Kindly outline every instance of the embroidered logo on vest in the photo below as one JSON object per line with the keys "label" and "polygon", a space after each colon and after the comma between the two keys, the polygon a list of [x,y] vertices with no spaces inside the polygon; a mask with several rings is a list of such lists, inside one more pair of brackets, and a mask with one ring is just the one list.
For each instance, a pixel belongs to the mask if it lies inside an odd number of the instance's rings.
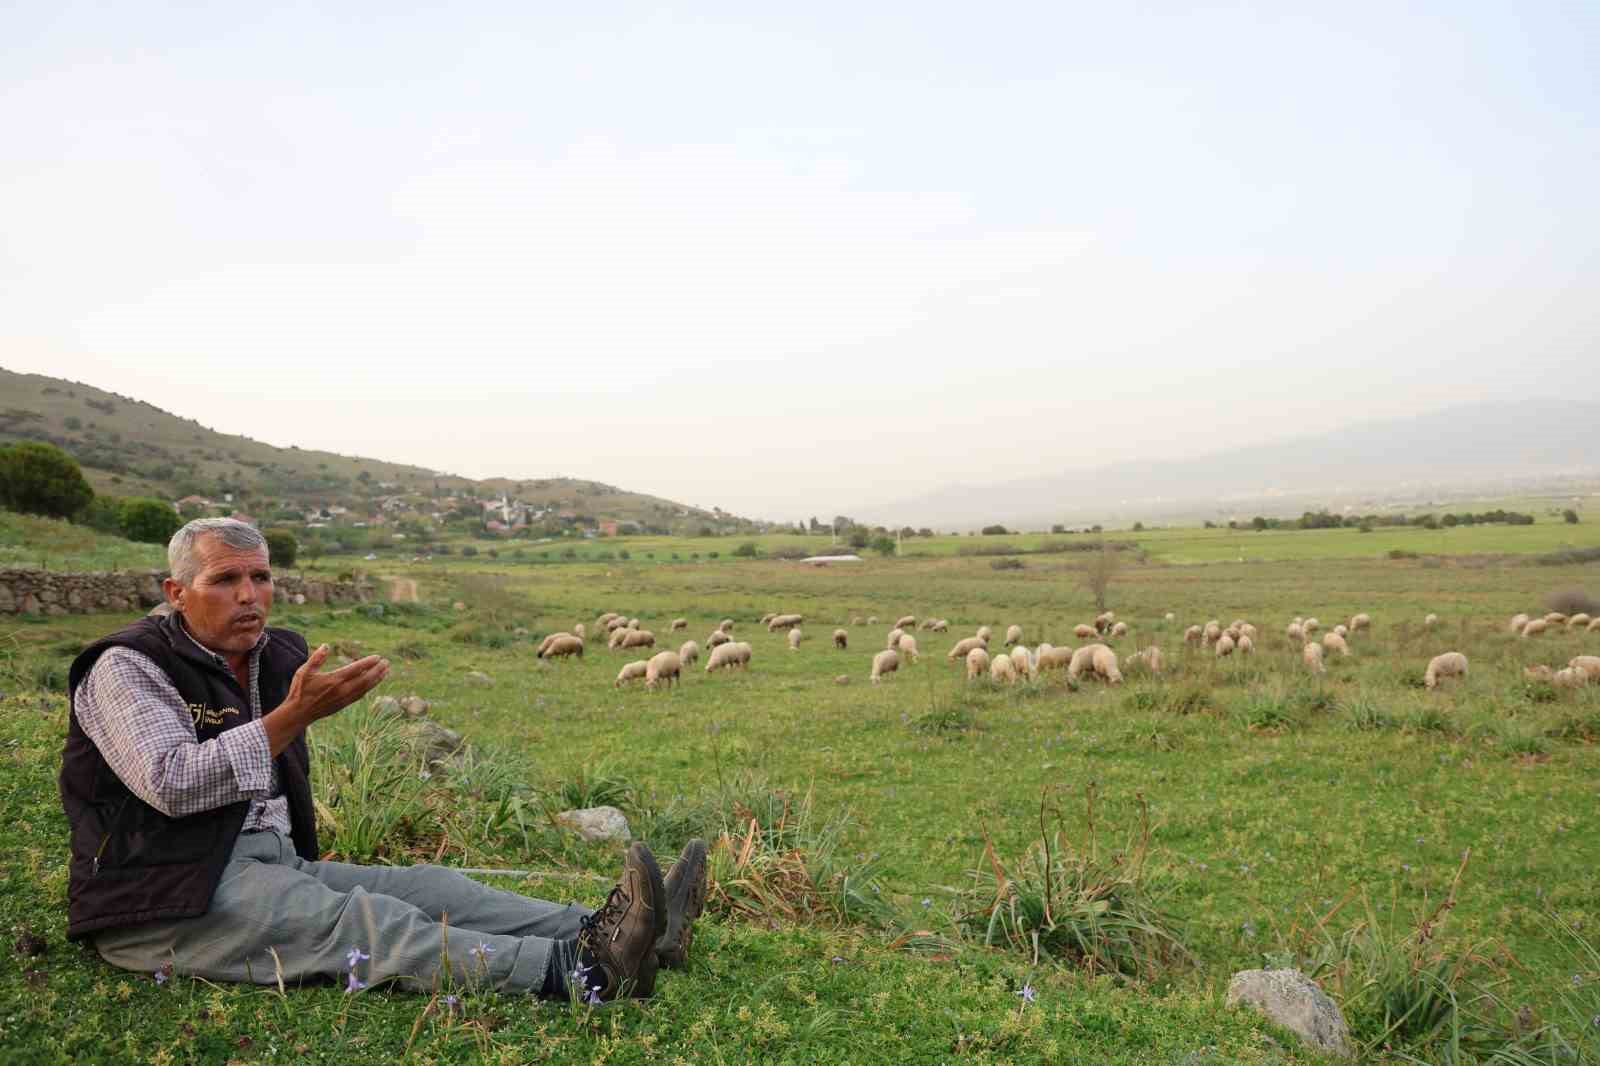
{"label": "embroidered logo on vest", "polygon": [[226,714],[236,716],[242,713],[239,708],[227,707],[218,709],[208,707],[203,704],[188,704],[188,709],[192,717],[197,730],[203,727],[212,727],[222,725]]}

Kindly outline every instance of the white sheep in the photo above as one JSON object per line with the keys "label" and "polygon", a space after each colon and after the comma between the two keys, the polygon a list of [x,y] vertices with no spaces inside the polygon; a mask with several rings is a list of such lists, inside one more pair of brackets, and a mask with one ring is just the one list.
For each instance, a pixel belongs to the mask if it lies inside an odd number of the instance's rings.
{"label": "white sheep", "polygon": [[608,649],[615,650],[622,646],[622,642],[627,636],[629,632],[624,625],[611,631],[610,637],[608,639]]}
{"label": "white sheep", "polygon": [[750,646],[744,643],[731,641],[712,648],[707,660],[706,672],[709,673],[717,669],[727,669],[746,666],[750,660]]}
{"label": "white sheep", "polygon": [[978,628],[975,635],[987,644],[992,637],[992,631],[990,626],[983,625]]}
{"label": "white sheep", "polygon": [[584,642],[575,636],[567,634],[556,634],[541,650],[538,657],[544,659],[555,659],[574,655],[581,659],[584,651]]}
{"label": "white sheep", "polygon": [[1109,637],[1113,639],[1119,639],[1127,636],[1129,632],[1129,628],[1126,622],[1120,621],[1116,621],[1112,626],[1109,632]]}
{"label": "white sheep", "polygon": [[990,665],[990,675],[991,681],[997,684],[1014,684],[1018,679],[1015,663],[1009,655],[1001,654],[994,657]]}
{"label": "white sheep", "polygon": [[1019,644],[1012,648],[1010,656],[1020,677],[1029,678],[1035,676],[1035,666],[1027,648]]}
{"label": "white sheep", "polygon": [[734,628],[734,620],[730,618],[725,618],[720,621],[718,628],[722,631],[731,635]]}
{"label": "white sheep", "polygon": [[634,618],[629,618],[626,624],[626,628],[637,630],[640,628],[640,619],[633,617]]}
{"label": "white sheep", "polygon": [[1586,632],[1593,632],[1600,631],[1600,616],[1591,620],[1586,627]]}
{"label": "white sheep", "polygon": [[653,690],[664,682],[668,685],[679,682],[682,664],[679,655],[672,651],[662,651],[653,656],[648,662],[645,683],[646,689]]}
{"label": "white sheep", "polygon": [[1004,645],[1008,647],[1018,644],[1023,638],[1023,627],[1017,624],[1011,624],[1007,630]]}
{"label": "white sheep", "polygon": [[1558,612],[1550,612],[1544,616],[1543,620],[1548,624],[1552,626],[1556,626],[1565,625],[1568,621],[1568,615]]}
{"label": "white sheep", "polygon": [[929,631],[934,632],[942,633],[948,631],[949,625],[948,621],[944,619],[939,619],[932,622],[929,626]]}
{"label": "white sheep", "polygon": [[1549,624],[1545,619],[1532,619],[1526,623],[1522,630],[1521,635],[1524,638],[1541,635],[1547,631]]}
{"label": "white sheep", "polygon": [[[852,616],[849,624],[852,626],[859,626],[863,624],[862,616]],[[765,622],[761,623],[765,625]]]}
{"label": "white sheep", "polygon": [[946,655],[949,662],[964,661],[972,650],[980,648],[986,648],[986,641],[978,637],[969,637],[958,641]]}
{"label": "white sheep", "polygon": [[799,649],[802,639],[802,630],[797,627],[789,630],[787,639],[789,650],[796,651]]}
{"label": "white sheep", "polygon": [[1257,627],[1247,621],[1239,627],[1241,636],[1248,639],[1253,642],[1260,638]]}
{"label": "white sheep", "polygon": [[899,667],[899,657],[896,651],[887,649],[877,653],[873,658],[869,678],[872,684],[877,684],[883,675],[897,671]]}
{"label": "white sheep", "polygon": [[1348,630],[1352,633],[1370,628],[1372,619],[1369,614],[1363,612],[1353,615],[1348,624]]}
{"label": "white sheep", "polygon": [[700,647],[694,640],[688,640],[681,646],[678,653],[681,665],[686,667],[698,661],[700,656]]}
{"label": "white sheep", "polygon": [[844,650],[848,648],[848,630],[841,628],[836,628],[833,632],[833,641],[834,645],[837,649]]}
{"label": "white sheep", "polygon": [[895,624],[895,628],[899,628],[905,630],[910,630],[916,628],[917,618],[913,615],[906,615],[898,619]]}
{"label": "white sheep", "polygon": [[1097,632],[1103,633],[1112,626],[1115,621],[1115,613],[1111,611],[1106,611],[1096,616],[1093,623]]}
{"label": "white sheep", "polygon": [[1221,658],[1229,656],[1234,652],[1236,645],[1234,639],[1226,633],[1223,633],[1217,640],[1214,647],[1214,654],[1216,658]]}
{"label": "white sheep", "polygon": [[1169,611],[1164,616],[1164,621],[1168,623],[1172,623],[1176,621],[1176,613]]}
{"label": "white sheep", "polygon": [[1302,624],[1302,630],[1308,640],[1314,632],[1320,627],[1320,622],[1314,617],[1308,617]]}
{"label": "white sheep", "polygon": [[1589,614],[1580,612],[1571,616],[1567,623],[1567,628],[1570,630],[1582,629],[1590,624],[1592,620]]}
{"label": "white sheep", "polygon": [[675,632],[679,630],[686,630],[688,626],[688,622],[686,618],[681,617],[672,620],[669,628],[669,632]]}
{"label": "white sheep", "polygon": [[1425,616],[1423,623],[1424,627],[1430,629],[1436,627],[1439,621],[1439,616],[1435,613],[1430,613]]}
{"label": "white sheep", "polygon": [[1209,646],[1214,644],[1220,639],[1223,633],[1220,623],[1214,619],[1207,622],[1202,632],[1202,640],[1205,645]]}
{"label": "white sheep", "polygon": [[1185,630],[1184,637],[1184,641],[1186,645],[1197,646],[1202,643],[1203,635],[1203,628],[1199,625],[1191,625]]}
{"label": "white sheep", "polygon": [[989,668],[990,658],[985,648],[979,644],[968,651],[964,658],[966,670],[966,678],[969,682],[981,677]]}
{"label": "white sheep", "polygon": [[1068,646],[1054,647],[1047,644],[1041,644],[1036,655],[1035,670],[1036,674],[1047,670],[1068,669],[1075,650]]}
{"label": "white sheep", "polygon": [[612,612],[608,611],[603,613],[596,619],[596,627],[607,627],[611,621],[618,617],[616,612]]}
{"label": "white sheep", "polygon": [[900,637],[904,635],[904,630],[898,627],[889,630],[885,646],[887,650],[893,650],[897,648],[899,643]]}
{"label": "white sheep", "polygon": [[1106,683],[1112,685],[1120,685],[1123,681],[1123,677],[1120,671],[1116,653],[1108,647],[1101,645],[1096,648],[1092,657],[1092,666],[1095,674]]}
{"label": "white sheep", "polygon": [[1286,629],[1286,637],[1292,642],[1298,642],[1303,643],[1305,640],[1305,635],[1302,623],[1290,623]]}
{"label": "white sheep", "polygon": [[581,640],[586,638],[586,628],[584,624],[580,622],[575,625],[572,633]]}
{"label": "white sheep", "polygon": [[1253,653],[1254,649],[1254,642],[1252,638],[1247,632],[1241,635],[1236,643],[1238,653],[1242,655],[1249,655]]}
{"label": "white sheep", "polygon": [[625,664],[619,672],[614,683],[614,688],[620,688],[624,683],[645,678],[648,670],[648,660],[638,660]]}
{"label": "white sheep", "polygon": [[1332,634],[1344,639],[1348,637],[1349,631],[1344,624],[1339,624],[1334,627]]}
{"label": "white sheep", "polygon": [[1511,618],[1509,628],[1512,633],[1520,635],[1523,629],[1531,619],[1529,615],[1524,613],[1518,613]]}
{"label": "white sheep", "polygon": [[1322,645],[1313,641],[1307,641],[1302,650],[1303,661],[1312,673],[1320,674],[1325,672],[1325,667],[1323,661],[1323,649]]}
{"label": "white sheep", "polygon": [[1141,666],[1153,675],[1161,675],[1163,667],[1163,658],[1160,648],[1156,646],[1151,646],[1136,653],[1129,661],[1130,670],[1134,665]]}
{"label": "white sheep", "polygon": [[543,638],[537,650],[536,655],[537,658],[543,658],[548,647],[558,638],[571,636],[573,635],[565,632],[557,632],[548,635]]}
{"label": "white sheep", "polygon": [[1427,689],[1435,689],[1441,680],[1451,677],[1466,678],[1468,671],[1468,661],[1466,656],[1458,652],[1447,652],[1434,657],[1429,663],[1424,673],[1424,684]]}
{"label": "white sheep", "polygon": [[626,631],[620,646],[624,649],[640,647],[652,647],[655,643],[655,637],[650,631],[639,629],[630,629]]}
{"label": "white sheep", "polygon": [[897,651],[909,664],[915,665],[918,659],[918,649],[915,637],[909,633],[903,633],[898,642]]}
{"label": "white sheep", "polygon": [[708,648],[715,648],[721,645],[732,642],[732,637],[728,634],[719,629],[712,631],[708,636],[706,643]]}
{"label": "white sheep", "polygon": [[1093,626],[1086,624],[1077,624],[1074,629],[1075,638],[1084,640],[1091,639],[1097,635],[1098,631]]}
{"label": "white sheep", "polygon": [[608,632],[614,633],[617,629],[627,628],[628,622],[627,618],[620,616],[614,616],[603,624]]}
{"label": "white sheep", "polygon": [[799,614],[780,614],[774,616],[767,624],[769,631],[778,631],[800,625],[803,620],[803,616]]}
{"label": "white sheep", "polygon": [[1582,687],[1588,684],[1590,680],[1587,672],[1568,667],[1555,672],[1552,682],[1557,688],[1574,689]]}
{"label": "white sheep", "polygon": [[1580,655],[1569,660],[1568,667],[1584,672],[1592,681],[1600,681],[1600,656],[1588,655]]}
{"label": "white sheep", "polygon": [[1324,635],[1322,642],[1325,653],[1336,653],[1343,657],[1347,657],[1351,654],[1345,637],[1334,631]]}

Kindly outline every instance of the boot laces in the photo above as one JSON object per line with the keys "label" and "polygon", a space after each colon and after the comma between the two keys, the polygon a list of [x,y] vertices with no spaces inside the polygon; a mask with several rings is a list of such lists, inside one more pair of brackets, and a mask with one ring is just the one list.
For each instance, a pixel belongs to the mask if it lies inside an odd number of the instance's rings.
{"label": "boot laces", "polygon": [[631,898],[621,885],[617,884],[613,886],[604,904],[597,910],[580,918],[580,942],[592,943],[603,938],[610,924],[613,939],[622,920],[631,906]]}

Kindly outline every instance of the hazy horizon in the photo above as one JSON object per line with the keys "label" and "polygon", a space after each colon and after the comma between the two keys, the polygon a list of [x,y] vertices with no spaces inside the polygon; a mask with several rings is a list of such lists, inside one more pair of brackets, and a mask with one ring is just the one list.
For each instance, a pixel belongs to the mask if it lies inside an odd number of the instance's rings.
{"label": "hazy horizon", "polygon": [[227,432],[486,477],[576,476],[758,518],[855,513],[957,484],[1010,480],[1131,460],[1155,463],[1458,404],[1600,393],[1596,283],[1599,79],[1586,56],[1600,9],[1347,5],[1329,13],[1002,8],[819,6],[775,15],[702,5],[692,17],[623,4],[607,17],[488,4],[396,16],[384,7],[162,12],[23,3],[0,13],[0,364],[125,393]]}

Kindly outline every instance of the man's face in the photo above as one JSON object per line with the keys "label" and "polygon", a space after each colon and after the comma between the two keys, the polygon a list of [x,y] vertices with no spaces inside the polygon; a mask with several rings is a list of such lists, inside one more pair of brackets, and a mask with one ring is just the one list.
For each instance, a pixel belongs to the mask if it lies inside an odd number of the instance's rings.
{"label": "man's face", "polygon": [[214,535],[200,537],[195,545],[201,568],[187,587],[170,578],[163,585],[170,604],[183,615],[189,631],[200,643],[223,655],[247,653],[255,644],[265,626],[273,598],[273,587],[267,548],[243,549],[231,548]]}

